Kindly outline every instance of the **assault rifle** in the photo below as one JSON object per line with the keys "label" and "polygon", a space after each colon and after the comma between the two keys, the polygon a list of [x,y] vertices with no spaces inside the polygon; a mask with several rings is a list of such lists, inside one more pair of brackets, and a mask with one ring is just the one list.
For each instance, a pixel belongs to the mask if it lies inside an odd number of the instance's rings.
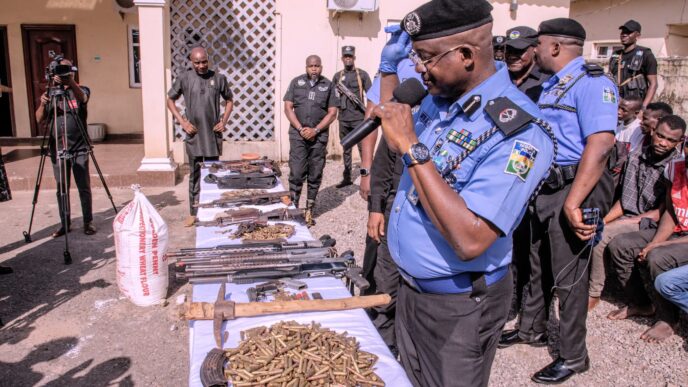
{"label": "assault rifle", "polygon": [[279,181],[274,172],[270,171],[271,172],[254,172],[234,174],[219,176],[212,173],[208,174],[204,179],[204,182],[217,185],[219,189],[269,189],[275,187]]}
{"label": "assault rifle", "polygon": [[366,107],[365,106],[359,98],[359,97],[355,95],[352,91],[341,82],[336,82],[336,86],[338,91],[343,94],[356,105],[357,108],[364,112],[366,111]]}
{"label": "assault rifle", "polygon": [[200,221],[194,216],[188,217],[185,226],[188,227],[194,226],[199,227],[224,227],[246,222],[263,223],[270,221],[296,221],[303,224],[305,221],[303,209],[299,209],[281,208],[263,212],[255,208],[240,208],[236,209],[230,209],[216,215],[214,219],[210,221]]}
{"label": "assault rifle", "polygon": [[346,277],[351,291],[355,285],[364,291],[369,285],[361,275],[361,269],[355,266],[355,260],[350,250],[338,256],[335,248],[336,240],[325,234],[319,241],[314,241],[226,245],[210,248],[182,249],[168,253],[166,257],[176,259],[177,278],[188,278],[191,283],[220,282],[251,282],[289,277],[294,278],[302,278],[326,275],[331,275],[338,278]]}
{"label": "assault rifle", "polygon": [[246,258],[233,263],[222,264],[213,266],[200,266],[193,269],[186,267],[185,272],[176,272],[176,277],[182,279],[188,279],[191,284],[224,282],[237,283],[249,283],[284,278],[305,278],[327,276],[332,276],[336,278],[346,278],[349,289],[353,293],[353,287],[355,286],[362,290],[368,289],[370,283],[361,276],[361,269],[355,266],[355,258],[350,250],[338,257],[316,256],[304,257],[275,257],[265,260]]}
{"label": "assault rifle", "polygon": [[236,173],[246,173],[263,172],[267,169],[272,171],[277,176],[281,176],[281,170],[278,163],[265,157],[257,160],[226,160],[214,161],[209,166],[206,164],[202,164],[202,168],[209,168],[210,173],[215,173],[225,171]]}
{"label": "assault rifle", "polygon": [[181,258],[200,258],[223,255],[248,255],[258,253],[264,253],[273,252],[277,253],[294,250],[313,248],[332,247],[336,247],[336,240],[327,234],[322,236],[317,240],[310,241],[288,242],[263,242],[247,244],[240,244],[222,245],[206,248],[182,248],[166,254],[168,258],[175,258],[178,260]]}
{"label": "assault rifle", "polygon": [[204,203],[194,204],[195,207],[204,208],[227,208],[238,207],[246,205],[266,205],[280,203],[287,205],[291,204],[290,194],[288,191],[270,192],[252,194],[249,196],[225,197]]}

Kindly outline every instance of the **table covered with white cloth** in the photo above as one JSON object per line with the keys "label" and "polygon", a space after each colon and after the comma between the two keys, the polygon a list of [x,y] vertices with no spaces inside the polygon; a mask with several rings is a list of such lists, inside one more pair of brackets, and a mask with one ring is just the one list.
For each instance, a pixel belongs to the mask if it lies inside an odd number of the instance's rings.
{"label": "table covered with white cloth", "polygon": [[[376,354],[380,358],[375,366],[375,373],[389,386],[411,386],[403,369],[392,355],[363,309],[339,311],[296,313],[240,318],[223,323],[222,329],[229,334],[223,348],[236,347],[240,341],[240,332],[258,326],[270,326],[280,321],[295,321],[299,323],[308,323],[315,321],[324,327],[339,332],[346,332],[359,341],[361,350]],[[213,321],[190,321],[189,343],[190,361],[189,385],[193,387],[202,386],[200,379],[200,371],[201,365],[208,352],[216,346],[213,330]],[[333,277],[303,278],[308,287],[305,291],[311,295],[315,292],[320,293],[324,299],[346,298],[351,296],[343,282]],[[196,248],[203,248],[242,243],[240,240],[229,239],[229,232],[236,230],[236,226],[229,227],[196,227]],[[192,288],[192,302],[215,302],[220,286],[219,284],[194,284]],[[248,302],[247,289],[256,284],[227,284],[225,298],[237,302]],[[216,185],[201,182],[200,202],[206,202],[220,198],[223,190],[218,189]],[[314,239],[306,226],[295,222],[281,222],[295,225],[295,234],[287,240],[291,242],[310,240]],[[212,220],[216,213],[224,210],[220,208],[200,208],[197,215],[200,221]],[[284,207],[283,203],[264,206],[248,206],[268,210]],[[284,187],[281,183],[268,191],[272,192],[284,191]],[[202,168],[202,180],[208,173],[208,169]]]}

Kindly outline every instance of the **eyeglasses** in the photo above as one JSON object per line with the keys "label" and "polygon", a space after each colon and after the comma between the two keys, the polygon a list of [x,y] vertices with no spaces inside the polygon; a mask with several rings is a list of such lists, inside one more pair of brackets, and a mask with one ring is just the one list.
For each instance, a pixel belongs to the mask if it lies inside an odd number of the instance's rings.
{"label": "eyeglasses", "polygon": [[438,62],[446,55],[459,49],[468,46],[464,44],[461,44],[446,51],[440,54],[434,56],[428,59],[422,59],[418,53],[413,50],[409,51],[409,59],[417,66],[421,66],[426,68],[426,70],[429,70],[428,64],[434,61]]}

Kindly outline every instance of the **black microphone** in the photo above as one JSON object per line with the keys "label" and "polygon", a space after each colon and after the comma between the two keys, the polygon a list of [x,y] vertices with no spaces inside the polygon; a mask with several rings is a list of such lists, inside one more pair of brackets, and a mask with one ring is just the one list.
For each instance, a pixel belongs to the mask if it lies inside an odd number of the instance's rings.
{"label": "black microphone", "polygon": [[[409,78],[396,87],[393,93],[393,98],[389,101],[397,102],[409,105],[413,107],[420,103],[427,94],[427,91],[419,80],[415,78]],[[366,119],[341,140],[341,144],[344,150],[348,150],[362,140],[377,128],[382,123],[379,117]]]}

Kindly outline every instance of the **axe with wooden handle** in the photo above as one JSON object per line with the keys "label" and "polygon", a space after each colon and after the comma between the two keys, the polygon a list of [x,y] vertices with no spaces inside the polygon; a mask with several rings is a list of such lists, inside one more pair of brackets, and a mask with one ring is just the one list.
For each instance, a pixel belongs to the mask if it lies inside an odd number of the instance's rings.
{"label": "axe with wooden handle", "polygon": [[331,311],[373,307],[385,305],[391,302],[391,297],[387,294],[383,294],[367,296],[360,296],[337,299],[321,300],[306,300],[240,303],[225,300],[225,284],[223,283],[220,288],[217,299],[215,303],[197,302],[187,302],[180,306],[179,315],[182,320],[213,320],[214,335],[218,348],[222,349],[221,325],[223,321],[230,320],[240,317],[248,317],[275,314],[320,311]]}

